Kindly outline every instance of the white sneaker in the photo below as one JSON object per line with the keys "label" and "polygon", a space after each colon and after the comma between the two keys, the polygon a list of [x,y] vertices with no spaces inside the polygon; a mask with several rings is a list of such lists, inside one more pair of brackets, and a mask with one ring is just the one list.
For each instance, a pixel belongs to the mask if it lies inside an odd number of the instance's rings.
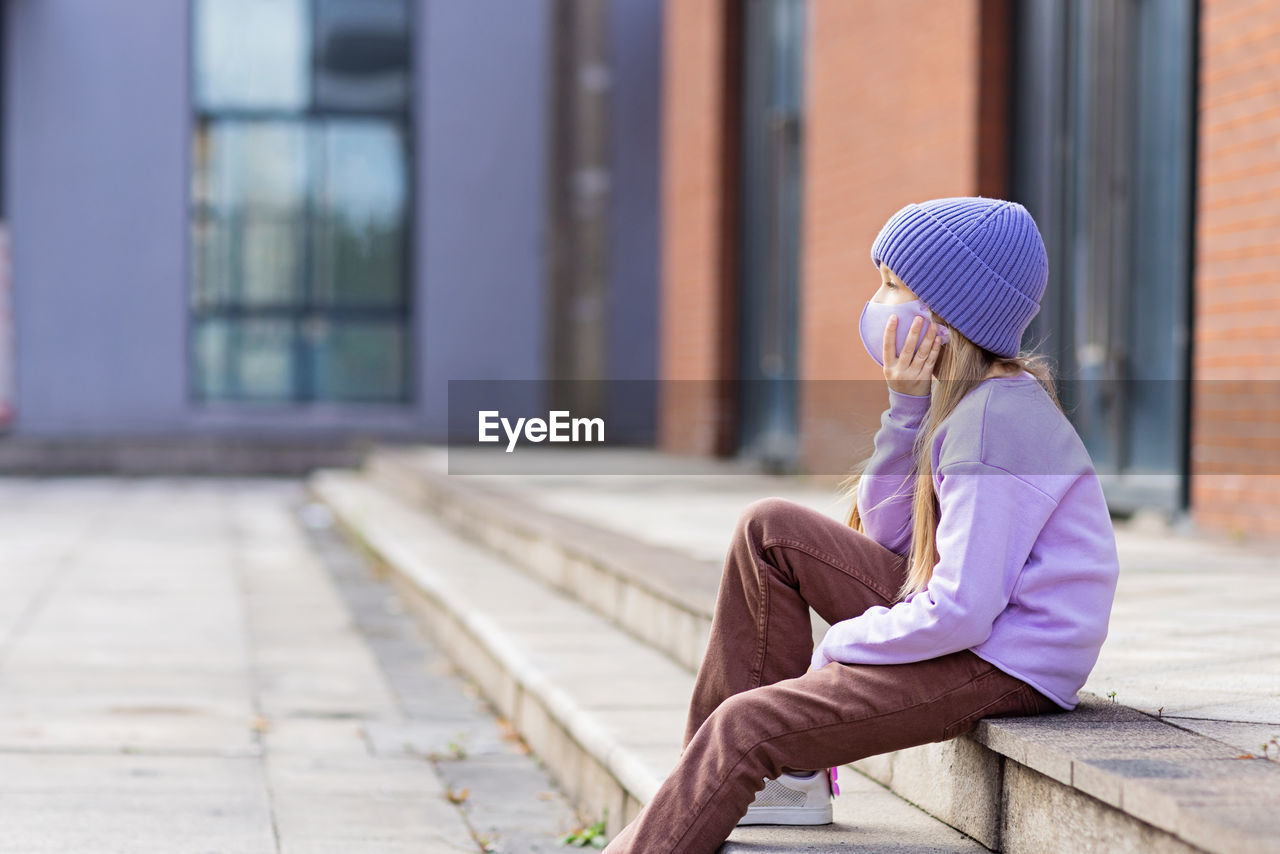
{"label": "white sneaker", "polygon": [[746,813],[739,821],[737,826],[765,824],[792,825],[820,825],[833,823],[832,800],[832,769],[819,771],[808,778],[797,777],[784,773],[777,779],[765,778],[766,784],[749,807]]}

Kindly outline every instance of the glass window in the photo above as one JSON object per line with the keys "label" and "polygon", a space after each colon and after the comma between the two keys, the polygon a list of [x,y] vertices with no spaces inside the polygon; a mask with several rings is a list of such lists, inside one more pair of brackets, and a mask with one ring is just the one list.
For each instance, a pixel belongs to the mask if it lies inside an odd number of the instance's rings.
{"label": "glass window", "polygon": [[310,16],[307,0],[195,0],[193,17],[196,37],[194,41],[196,101],[206,109],[243,109],[268,108],[299,110],[306,108],[310,94],[308,37]]}
{"label": "glass window", "polygon": [[406,0],[193,0],[196,52],[193,79],[196,114],[192,166],[191,271],[193,390],[201,400],[403,402],[408,397],[407,354],[411,145],[409,105],[409,12]]}

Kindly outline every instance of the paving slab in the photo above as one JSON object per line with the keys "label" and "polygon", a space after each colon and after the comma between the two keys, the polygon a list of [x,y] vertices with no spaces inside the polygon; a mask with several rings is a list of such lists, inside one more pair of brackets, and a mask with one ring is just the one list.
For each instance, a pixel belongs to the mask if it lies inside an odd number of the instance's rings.
{"label": "paving slab", "polygon": [[81,851],[158,853],[228,851],[266,854],[277,851],[270,799],[262,780],[259,760],[196,756],[106,755],[41,751],[26,753],[0,752],[0,851],[27,854]]}

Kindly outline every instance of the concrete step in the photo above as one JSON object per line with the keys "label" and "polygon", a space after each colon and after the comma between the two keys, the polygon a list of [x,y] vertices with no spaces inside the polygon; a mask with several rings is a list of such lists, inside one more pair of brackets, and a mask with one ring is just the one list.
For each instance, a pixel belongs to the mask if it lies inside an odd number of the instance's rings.
{"label": "concrete step", "polygon": [[[945,743],[925,745],[861,760],[851,766],[994,850],[1111,850],[1133,845],[1135,850],[1280,851],[1280,818],[1268,806],[1280,802],[1280,763],[1243,753],[1230,744],[1174,726],[1162,719],[1082,691],[1080,705],[1067,716],[983,720],[974,731]],[[447,475],[438,456],[386,448],[366,458],[366,475],[541,582],[565,594],[692,674],[705,651],[720,565],[534,506],[526,497],[486,486],[483,479]],[[827,626],[814,614],[816,640]]]}
{"label": "concrete step", "polygon": [[[428,513],[357,473],[324,469],[307,482],[312,496],[331,508],[340,528],[384,569],[435,640],[521,734],[584,815],[604,818],[610,839],[637,815],[676,763],[694,675],[590,609],[454,533]],[[853,844],[871,850],[982,852],[988,849],[847,766],[841,772],[834,824],[820,827],[736,827],[721,851],[772,854],[797,851],[848,851]]]}
{"label": "concrete step", "polygon": [[380,484],[429,511],[458,533],[498,554],[546,584],[574,598],[694,673],[704,654],[720,575],[707,572],[705,563],[675,551],[637,541],[560,514],[541,509],[516,496],[470,484],[470,477],[451,477],[433,468],[422,456],[393,449],[378,449],[365,459],[365,471]]}

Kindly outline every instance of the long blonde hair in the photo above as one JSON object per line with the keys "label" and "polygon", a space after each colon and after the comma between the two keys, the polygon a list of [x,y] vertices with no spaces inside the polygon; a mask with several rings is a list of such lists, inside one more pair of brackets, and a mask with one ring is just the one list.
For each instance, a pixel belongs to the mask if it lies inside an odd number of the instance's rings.
{"label": "long blonde hair", "polygon": [[[1062,411],[1049,358],[1039,354],[1025,353],[1012,358],[1001,357],[976,344],[931,312],[931,317],[949,330],[949,340],[942,347],[934,369],[935,382],[928,410],[913,445],[915,481],[913,491],[910,546],[907,556],[907,576],[896,596],[902,601],[926,587],[940,557],[936,548],[936,534],[939,512],[937,498],[933,487],[931,450],[934,434],[941,423],[967,394],[985,378],[994,365],[1000,373],[1018,367],[1034,375]],[[858,463],[838,485],[842,497],[851,499],[847,525],[865,534],[857,504],[858,484],[869,462],[870,456]]]}

